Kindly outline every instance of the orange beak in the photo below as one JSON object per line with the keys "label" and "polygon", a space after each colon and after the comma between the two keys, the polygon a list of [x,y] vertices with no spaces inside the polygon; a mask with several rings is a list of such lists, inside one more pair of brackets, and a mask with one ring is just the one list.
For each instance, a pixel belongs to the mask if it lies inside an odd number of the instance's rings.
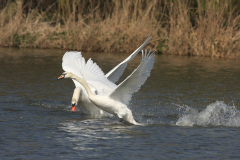
{"label": "orange beak", "polygon": [[64,75],[62,75],[58,77],[58,80],[61,79],[65,78],[64,77]]}
{"label": "orange beak", "polygon": [[72,109],[72,110],[70,111],[75,112],[75,104],[74,106],[73,104]]}

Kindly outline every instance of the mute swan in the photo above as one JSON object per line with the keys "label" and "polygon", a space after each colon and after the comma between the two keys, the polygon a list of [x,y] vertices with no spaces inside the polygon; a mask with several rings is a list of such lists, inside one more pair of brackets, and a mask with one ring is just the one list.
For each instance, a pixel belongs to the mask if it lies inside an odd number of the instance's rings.
{"label": "mute swan", "polygon": [[[90,78],[94,76],[94,75],[89,74],[89,71],[85,70],[84,72],[84,69],[93,67],[95,67],[90,65],[95,65],[90,58],[87,63],[88,66],[84,68],[83,64],[85,64],[85,59],[82,57],[81,52],[66,52],[63,57],[62,61],[62,67],[64,71],[72,72],[74,74],[80,77],[82,76]],[[73,81],[76,87],[74,90],[71,103],[72,105],[72,111],[75,111],[75,106],[79,103],[82,108],[89,114],[93,116],[98,116],[102,114],[103,112],[98,108],[93,105],[89,100],[86,91],[82,90],[83,86],[78,82],[74,79]],[[141,49],[148,43],[151,38],[152,37],[148,37],[142,45],[132,53],[132,54],[119,64],[106,74],[105,77],[110,81],[114,83],[118,81],[127,66],[127,63],[134,58]],[[101,83],[102,87],[97,89],[93,87],[90,87],[95,94],[99,94],[98,92],[101,92],[101,94],[106,94],[116,88],[116,85],[112,84],[102,84]],[[77,63],[74,61],[78,60],[78,62]],[[101,91],[99,91],[99,89],[101,89]]]}
{"label": "mute swan", "polygon": [[[141,125],[135,121],[132,115],[132,114],[131,110],[126,106],[128,105],[133,93],[138,91],[143,84],[144,84],[146,80],[150,75],[150,73],[153,67],[155,55],[153,52],[151,55],[149,51],[148,55],[146,50],[144,55],[143,51],[142,53],[142,57],[143,55],[142,61],[138,67],[138,68],[134,70],[130,76],[129,76],[121,83],[108,95],[103,96],[101,95],[96,95],[92,93],[92,88],[91,90],[88,84],[90,84],[88,82],[70,72],[63,72],[61,76],[57,79],[70,78],[71,78],[81,83],[86,90],[88,95],[89,100],[98,107],[103,110],[116,116],[122,120],[124,120],[129,123],[136,125]],[[105,78],[105,76],[99,76],[99,78]]]}

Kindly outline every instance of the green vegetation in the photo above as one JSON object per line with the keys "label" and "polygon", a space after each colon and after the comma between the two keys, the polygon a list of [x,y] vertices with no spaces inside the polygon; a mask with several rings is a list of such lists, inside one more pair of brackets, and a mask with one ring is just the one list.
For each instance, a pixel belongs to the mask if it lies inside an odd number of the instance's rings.
{"label": "green vegetation", "polygon": [[155,49],[162,54],[168,54],[217,57],[240,57],[240,16],[238,12],[240,8],[240,1],[236,0],[149,0],[78,0],[44,0],[40,1],[34,0],[3,0],[0,4],[0,46],[17,47],[46,48],[56,48],[72,50],[109,52],[130,52],[136,49],[146,38],[150,34],[153,38],[147,47]]}

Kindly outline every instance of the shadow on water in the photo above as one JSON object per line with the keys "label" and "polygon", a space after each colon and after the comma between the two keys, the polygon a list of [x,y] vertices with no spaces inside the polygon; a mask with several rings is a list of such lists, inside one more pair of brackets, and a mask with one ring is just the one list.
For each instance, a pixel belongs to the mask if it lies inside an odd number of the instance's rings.
{"label": "shadow on water", "polygon": [[[57,77],[63,72],[61,65],[62,57],[65,51],[57,50],[15,49],[1,48],[0,53],[1,78],[0,89],[0,121],[1,125],[0,154],[3,159],[38,159],[43,158],[52,159],[56,158],[61,159],[85,159],[89,158],[110,159],[167,159],[212,158],[217,157],[221,159],[240,158],[238,139],[240,120],[239,106],[240,102],[239,95],[239,88],[240,69],[239,60],[233,59],[213,59],[201,57],[188,57],[156,55],[155,65],[150,76],[139,92],[135,93],[129,106],[133,113],[135,119],[145,126],[134,126],[124,123],[119,123],[117,118],[111,117],[94,118],[83,114],[79,106],[75,113],[71,113],[71,97],[75,87],[71,80],[56,81]],[[92,58],[100,67],[106,73],[128,56],[130,54],[90,53],[82,53],[86,59]],[[140,54],[132,60],[118,83],[125,79],[139,64],[141,60]]]}

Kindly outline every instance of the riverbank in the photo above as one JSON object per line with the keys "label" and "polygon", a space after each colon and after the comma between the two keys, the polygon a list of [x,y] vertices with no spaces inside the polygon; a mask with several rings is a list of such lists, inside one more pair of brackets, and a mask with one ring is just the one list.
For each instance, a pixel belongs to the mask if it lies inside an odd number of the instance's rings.
{"label": "riverbank", "polygon": [[186,1],[182,0],[162,1],[129,1],[125,0],[107,1],[86,1],[50,0],[43,8],[41,3],[36,4],[24,2],[20,0],[15,0],[3,5],[0,16],[0,46],[8,47],[45,48],[54,48],[72,50],[108,52],[131,52],[143,43],[147,36],[151,34],[152,38],[147,47],[152,48],[163,54],[189,55],[194,56],[225,57],[240,57],[240,32],[239,23],[240,17],[236,10],[237,5],[232,1],[228,0],[205,2],[201,0],[192,0]]}

